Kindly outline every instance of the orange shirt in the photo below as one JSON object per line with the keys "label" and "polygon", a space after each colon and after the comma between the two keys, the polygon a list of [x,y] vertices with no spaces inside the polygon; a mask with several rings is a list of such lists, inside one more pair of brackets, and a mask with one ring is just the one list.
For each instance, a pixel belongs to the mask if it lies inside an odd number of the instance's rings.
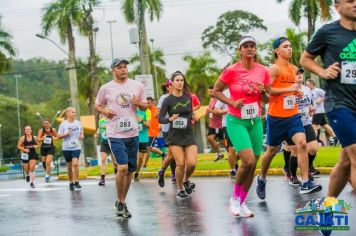
{"label": "orange shirt", "polygon": [[[270,116],[286,118],[298,114],[298,108],[294,94],[294,92],[286,92],[276,95],[270,96],[268,113]],[[280,63],[276,62],[276,64],[279,68],[279,74],[276,79],[272,82],[271,87],[274,88],[286,88],[292,86],[296,81],[296,73],[295,69],[292,64],[289,63],[287,66]]]}
{"label": "orange shirt", "polygon": [[157,112],[157,107],[153,106],[149,108],[148,108],[151,112],[151,123],[150,127],[148,131],[149,135],[149,137],[158,137],[159,135],[160,128],[159,124],[158,119],[156,116]]}

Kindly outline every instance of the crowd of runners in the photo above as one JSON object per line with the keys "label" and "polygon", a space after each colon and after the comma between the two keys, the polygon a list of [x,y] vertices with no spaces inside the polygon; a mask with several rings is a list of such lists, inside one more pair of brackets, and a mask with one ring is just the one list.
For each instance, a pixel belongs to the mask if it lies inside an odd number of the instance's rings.
{"label": "crowd of runners", "polygon": [[[236,179],[230,200],[230,210],[236,216],[251,217],[255,214],[246,206],[246,199],[253,181],[257,162],[262,153],[264,144],[263,118],[266,124],[266,149],[261,158],[261,172],[256,178],[256,193],[261,200],[267,198],[267,173],[273,158],[284,144],[283,154],[285,162],[284,171],[290,185],[299,187],[299,194],[308,194],[320,191],[323,187],[316,183],[314,176],[321,173],[313,165],[320,142],[320,128],[324,128],[329,137],[326,141],[333,145],[341,144],[339,161],[331,173],[327,196],[337,197],[349,181],[356,190],[356,1],[335,0],[335,7],[340,15],[340,20],[325,25],[316,32],[300,59],[301,65],[305,68],[298,68],[290,62],[294,47],[287,37],[277,37],[273,43],[275,62],[267,68],[256,61],[257,41],[251,36],[243,36],[236,45],[240,60],[224,69],[215,83],[209,87],[210,100],[206,113],[210,121],[207,137],[213,151],[218,152],[215,161],[225,158],[220,147],[227,151],[231,177]],[[95,108],[100,114],[99,128],[97,133],[100,138],[101,170],[100,186],[105,186],[107,156],[111,156],[115,171],[117,198],[115,204],[118,216],[129,218],[131,214],[126,203],[126,199],[132,179],[139,181],[141,168],[146,168],[151,151],[162,158],[162,167],[157,173],[159,187],[165,187],[164,174],[169,165],[172,173],[171,180],[177,184],[177,199],[187,199],[194,191],[196,186],[190,179],[197,162],[197,145],[193,129],[197,119],[195,112],[200,106],[199,100],[189,89],[185,75],[179,71],[174,72],[169,80],[161,87],[163,93],[156,107],[153,98],[147,97],[141,83],[128,78],[128,60],[115,58],[111,65],[113,80],[103,85],[97,94]],[[75,108],[69,107],[64,111],[65,118],[59,127],[58,132],[52,127],[49,119],[44,119],[42,128],[38,131],[38,136],[34,136],[30,126],[25,126],[25,135],[18,140],[18,148],[22,153],[21,158],[26,175],[26,180],[34,188],[35,174],[34,170],[38,155],[35,149],[41,144],[41,161],[46,172],[45,181],[50,181],[51,162],[55,153],[54,142],[58,139],[63,139],[62,149],[66,164],[71,190],[80,189],[78,161],[81,150],[81,141],[84,137],[82,125],[77,119]],[[314,73],[325,81],[325,91],[316,87],[316,81],[304,78],[304,69]],[[320,55],[324,66],[319,65],[315,59]],[[296,177],[299,166],[301,178]]]}

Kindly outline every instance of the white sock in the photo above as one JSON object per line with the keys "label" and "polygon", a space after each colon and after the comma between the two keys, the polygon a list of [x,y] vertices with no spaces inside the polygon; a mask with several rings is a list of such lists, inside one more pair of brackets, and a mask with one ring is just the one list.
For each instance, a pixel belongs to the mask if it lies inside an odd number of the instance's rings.
{"label": "white sock", "polygon": [[35,172],[30,172],[30,182],[33,183],[35,179]]}

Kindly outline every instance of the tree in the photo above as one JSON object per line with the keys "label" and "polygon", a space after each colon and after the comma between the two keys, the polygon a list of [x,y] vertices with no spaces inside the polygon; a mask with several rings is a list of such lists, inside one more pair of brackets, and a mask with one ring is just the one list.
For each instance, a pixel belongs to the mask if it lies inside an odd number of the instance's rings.
{"label": "tree", "polygon": [[11,56],[15,56],[16,55],[15,48],[12,42],[11,43],[12,38],[11,34],[6,31],[1,22],[1,15],[0,18],[0,73],[2,73],[8,70],[9,70],[11,61]]}
{"label": "tree", "polygon": [[244,11],[240,10],[235,10],[226,12],[220,15],[215,26],[210,26],[206,29],[204,31],[201,38],[203,42],[203,47],[206,48],[211,47],[217,51],[223,54],[227,54],[233,58],[236,52],[237,42],[241,36],[246,34],[254,30],[267,30],[267,26],[263,25],[263,20],[257,16],[249,12]]}
{"label": "tree", "polygon": [[[137,23],[138,25],[140,42],[139,45],[140,49],[141,73],[144,74],[151,74],[150,68],[149,55],[149,48],[148,44],[146,28],[145,23],[145,13],[148,11],[150,21],[153,21],[155,17],[158,21],[163,11],[162,0],[124,0],[122,6],[122,10],[125,17],[128,23]],[[138,14],[135,14],[135,4],[139,5],[138,6]]]}
{"label": "tree", "polygon": [[[315,31],[315,24],[319,15],[321,20],[325,21],[331,19],[331,7],[333,4],[333,0],[292,0],[290,4],[289,12],[289,16],[292,21],[298,26],[300,25],[300,20],[302,17],[306,17],[308,22],[308,32],[307,34],[308,38],[308,42],[312,36]],[[283,2],[286,0],[277,0],[277,4]]]}
{"label": "tree", "polygon": [[201,101],[203,105],[208,102],[207,93],[208,87],[210,84],[214,84],[220,73],[220,69],[218,68],[216,60],[213,58],[209,52],[205,52],[195,57],[187,55],[182,58],[188,63],[188,68],[186,72],[186,77],[188,85],[190,86],[189,89],[195,93]]}

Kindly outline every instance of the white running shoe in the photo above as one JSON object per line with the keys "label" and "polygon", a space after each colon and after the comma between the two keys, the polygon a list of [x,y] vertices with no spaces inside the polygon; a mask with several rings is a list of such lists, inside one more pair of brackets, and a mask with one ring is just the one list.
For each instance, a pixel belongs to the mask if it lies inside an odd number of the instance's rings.
{"label": "white running shoe", "polygon": [[234,199],[236,198],[232,197],[230,199],[230,209],[233,215],[236,216],[240,216],[240,203],[239,199]]}
{"label": "white running shoe", "polygon": [[253,217],[254,215],[254,213],[248,209],[248,208],[245,203],[245,202],[241,204],[240,207],[240,213],[241,217]]}

